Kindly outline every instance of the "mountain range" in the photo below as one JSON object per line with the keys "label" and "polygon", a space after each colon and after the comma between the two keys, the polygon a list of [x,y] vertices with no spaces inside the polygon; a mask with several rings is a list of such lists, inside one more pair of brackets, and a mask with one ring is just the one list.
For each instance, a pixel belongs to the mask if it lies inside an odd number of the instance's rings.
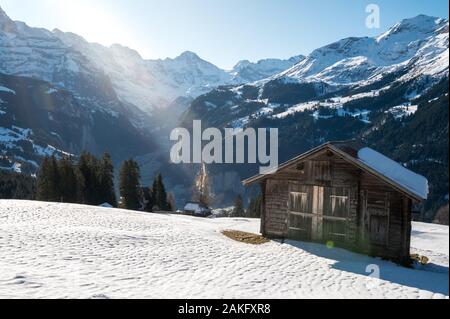
{"label": "mountain range", "polygon": [[[119,140],[125,140],[127,145],[136,136],[149,139],[166,140],[160,136],[162,127],[170,127],[178,121],[173,115],[182,113],[194,98],[220,85],[245,82],[270,76],[294,65],[301,58],[297,57],[285,61],[274,59],[261,61],[257,63],[240,63],[232,71],[225,71],[202,59],[192,52],[185,52],[175,59],[145,60],[136,51],[120,45],[104,46],[88,42],[76,34],[29,27],[25,23],[11,20],[0,7],[0,83],[4,89],[0,89],[4,129],[0,140],[8,150],[9,158],[4,154],[4,167],[27,165],[22,159],[30,160],[35,165],[40,154],[31,148],[26,153],[15,145],[18,141],[31,140],[76,154],[85,149],[97,152],[108,151],[117,154],[117,146],[112,146],[114,139],[93,134],[91,128],[99,128],[96,117],[100,116],[104,125],[114,127],[118,120],[128,128],[129,137],[124,136]],[[58,120],[54,113],[45,109],[56,107],[58,112],[71,109],[70,124],[78,121],[86,124],[78,128],[79,135],[74,138],[65,136],[64,123],[59,123],[54,130],[50,129]],[[48,119],[44,122],[17,116],[16,111],[22,108],[25,100],[29,109],[38,104],[35,112]],[[156,149],[147,147],[149,143],[142,143],[140,150],[123,147],[124,153],[129,152],[130,156],[141,155]],[[27,90],[17,89],[17,83],[24,83],[35,91],[32,104],[28,104]],[[23,128],[35,137],[16,135],[12,126]],[[63,93],[68,99],[55,101]],[[123,155],[117,155],[117,160],[122,159]],[[20,150],[20,156],[13,157]],[[168,118],[173,121],[167,125]]]}
{"label": "mountain range", "polygon": [[180,96],[195,97],[220,85],[242,83],[262,79],[285,70],[303,58],[295,57],[288,60],[273,59],[260,61],[258,63],[240,62],[232,71],[226,71],[200,58],[197,54],[187,51],[174,59],[154,60],[145,60],[134,50],[117,44],[110,47],[88,42],[80,36],[72,33],[65,33],[57,29],[50,31],[43,29],[29,27],[25,23],[12,21],[0,7],[1,53],[0,69],[3,73],[38,78],[83,95],[87,94],[77,84],[81,78],[92,78],[92,85],[103,85],[106,80],[122,103],[135,105],[144,112],[151,113],[166,106]]}
{"label": "mountain range", "polygon": [[[328,140],[359,138],[409,167],[431,178],[432,192],[428,207],[429,212],[448,200],[448,93],[449,27],[448,20],[422,15],[402,21],[377,37],[347,38],[318,49],[307,56],[300,55],[289,59],[266,59],[254,63],[246,60],[238,62],[232,70],[224,70],[202,59],[194,52],[185,52],[173,59],[147,60],[132,49],[118,45],[108,47],[88,42],[76,34],[29,27],[23,22],[13,21],[0,9],[0,167],[34,174],[41,157],[47,154],[78,153],[85,149],[97,153],[109,151],[117,163],[127,157],[136,157],[142,163],[145,182],[158,170],[168,172],[169,185],[176,190],[180,201],[185,199],[194,168],[190,167],[178,168],[168,164],[168,133],[171,128],[181,125],[189,128],[193,119],[202,119],[206,125],[218,127],[280,127],[281,161]],[[211,172],[218,205],[229,203],[237,193],[245,193],[239,181],[253,172],[251,167],[211,166]]]}
{"label": "mountain range", "polygon": [[[347,38],[318,49],[289,69],[264,79],[239,85],[222,86],[196,98],[182,117],[182,125],[189,129],[194,119],[201,119],[205,127],[264,128],[268,127],[279,128],[280,160],[284,161],[328,141],[353,139],[357,138],[429,178],[431,187],[430,199],[426,204],[426,210],[431,216],[438,206],[448,203],[448,104],[449,28],[448,20],[420,15],[413,18],[403,20],[378,37]],[[242,177],[257,173],[254,166],[210,167],[220,181],[223,175]],[[237,183],[224,190],[220,188],[221,193],[238,189]]]}
{"label": "mountain range", "polygon": [[[343,104],[369,97],[379,97],[398,85],[408,83],[405,94],[387,103],[407,103],[427,90],[442,79],[448,77],[448,61],[449,57],[448,38],[448,21],[423,15],[410,19],[405,19],[377,38],[347,38],[316,50],[289,69],[280,73],[262,80],[235,86],[222,87],[212,91],[194,101],[189,112],[205,114],[209,110],[210,116],[223,123],[213,123],[219,125],[243,126],[251,119],[270,115],[274,118],[283,118],[293,113],[320,108],[342,109]],[[223,110],[225,117],[217,117],[213,115]],[[367,115],[369,110],[358,110]]]}

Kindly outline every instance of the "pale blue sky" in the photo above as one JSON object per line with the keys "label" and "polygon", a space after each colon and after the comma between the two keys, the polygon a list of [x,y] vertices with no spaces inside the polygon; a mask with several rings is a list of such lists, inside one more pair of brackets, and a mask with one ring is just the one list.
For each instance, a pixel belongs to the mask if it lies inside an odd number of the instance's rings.
{"label": "pale blue sky", "polygon": [[[347,36],[372,36],[382,33],[389,27],[404,18],[425,14],[448,18],[448,0],[283,0],[72,0],[0,0],[0,6],[15,20],[21,20],[32,26],[75,32],[89,40],[107,45],[114,43],[123,44],[138,50],[144,58],[157,58],[174,57],[187,50],[196,52],[203,58],[225,68],[230,68],[240,59],[256,60],[271,57],[287,58],[294,55],[310,53],[314,49]],[[379,5],[381,12],[381,29],[368,29],[365,24],[367,14],[365,10],[367,5],[373,3]]]}

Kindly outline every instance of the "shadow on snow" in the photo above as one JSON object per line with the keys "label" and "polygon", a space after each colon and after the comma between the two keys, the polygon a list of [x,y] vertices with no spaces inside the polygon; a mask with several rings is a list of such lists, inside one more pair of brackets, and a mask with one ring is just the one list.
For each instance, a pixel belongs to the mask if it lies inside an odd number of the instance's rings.
{"label": "shadow on snow", "polygon": [[446,296],[449,294],[449,268],[434,264],[430,264],[419,269],[411,269],[403,267],[387,261],[355,253],[339,248],[329,248],[324,245],[313,243],[302,242],[287,240],[285,244],[301,249],[312,254],[329,260],[336,261],[332,266],[333,269],[349,272],[368,277],[371,273],[366,269],[370,265],[377,265],[380,270],[380,279],[389,282],[418,289],[442,294]]}

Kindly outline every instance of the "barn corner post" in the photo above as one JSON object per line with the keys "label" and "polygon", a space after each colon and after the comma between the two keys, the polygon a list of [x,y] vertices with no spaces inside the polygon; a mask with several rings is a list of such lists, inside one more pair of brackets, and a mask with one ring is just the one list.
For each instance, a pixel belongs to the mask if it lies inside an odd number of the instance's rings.
{"label": "barn corner post", "polygon": [[261,220],[260,231],[263,237],[265,237],[267,236],[266,229],[266,187],[267,183],[266,180],[265,180],[260,183],[262,201],[261,202],[260,212],[261,216],[260,215]]}
{"label": "barn corner post", "polygon": [[403,238],[403,245],[401,263],[406,266],[410,266],[411,262],[411,246],[412,224],[412,212],[413,200],[404,195],[403,202],[403,219],[404,223],[402,240]]}
{"label": "barn corner post", "polygon": [[366,239],[367,231],[365,227],[366,221],[366,210],[367,206],[366,199],[366,192],[363,188],[361,182],[363,174],[361,170],[358,171],[357,200],[357,205],[356,238],[356,246],[358,251],[362,253],[366,253],[368,249],[368,244]]}

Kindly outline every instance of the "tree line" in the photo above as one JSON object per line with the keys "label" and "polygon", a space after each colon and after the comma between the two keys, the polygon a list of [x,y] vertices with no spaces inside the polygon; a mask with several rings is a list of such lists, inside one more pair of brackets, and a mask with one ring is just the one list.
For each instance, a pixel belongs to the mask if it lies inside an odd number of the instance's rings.
{"label": "tree line", "polygon": [[[0,199],[26,199],[53,202],[62,202],[98,206],[106,203],[112,206],[132,210],[137,210],[149,212],[164,211],[176,211],[176,205],[175,196],[166,190],[162,175],[158,174],[150,186],[142,186],[140,168],[137,162],[131,159],[123,162],[118,175],[118,188],[116,193],[114,166],[110,155],[106,152],[100,159],[88,152],[84,152],[78,157],[63,156],[59,158],[52,156],[44,158],[38,171],[36,178],[15,173],[0,171]],[[194,182],[192,200],[208,207],[212,204],[213,198],[211,191],[209,176],[206,165],[202,165],[200,170]],[[251,199],[246,209],[243,199],[240,195],[235,199],[234,208],[230,213],[230,217],[260,218],[261,204],[262,199],[260,195]],[[116,194],[121,194],[118,198]]]}
{"label": "tree line", "polygon": [[151,187],[142,187],[140,180],[141,178],[139,165],[133,159],[123,162],[119,175],[120,184],[119,186],[121,197],[121,207],[124,208],[134,210],[140,210],[148,212],[163,211],[176,211],[175,196],[171,193],[167,193],[163,180],[162,174],[157,174]]}
{"label": "tree line", "polygon": [[235,198],[234,208],[232,212],[230,217],[235,217],[256,218],[260,218],[261,213],[262,197],[263,196],[259,195],[256,197],[250,199],[250,202],[247,209],[245,209],[243,199],[241,195],[238,195],[236,199]]}
{"label": "tree line", "polygon": [[104,203],[108,203],[117,208],[117,201],[114,186],[114,167],[110,155],[106,153],[100,160],[89,153],[83,152],[77,161],[67,155],[59,159],[54,156],[44,158],[39,169],[37,177],[37,186],[36,199],[40,201],[56,202],[77,203],[89,205],[100,205]]}
{"label": "tree line", "polygon": [[124,162],[121,166],[119,174],[119,187],[120,197],[117,199],[114,180],[114,166],[110,155],[106,152],[100,159],[87,152],[83,152],[77,160],[68,156],[64,156],[58,159],[54,156],[44,158],[38,172],[36,186],[36,199],[40,201],[74,203],[96,206],[104,204],[131,210],[154,211],[171,211],[175,209],[175,200],[173,194],[167,194],[161,174],[157,175],[152,187],[142,187],[139,164],[131,159]]}
{"label": "tree line", "polygon": [[0,199],[10,199],[31,200],[35,200],[36,188],[36,181],[33,177],[18,173],[8,171],[4,171],[0,169]]}

